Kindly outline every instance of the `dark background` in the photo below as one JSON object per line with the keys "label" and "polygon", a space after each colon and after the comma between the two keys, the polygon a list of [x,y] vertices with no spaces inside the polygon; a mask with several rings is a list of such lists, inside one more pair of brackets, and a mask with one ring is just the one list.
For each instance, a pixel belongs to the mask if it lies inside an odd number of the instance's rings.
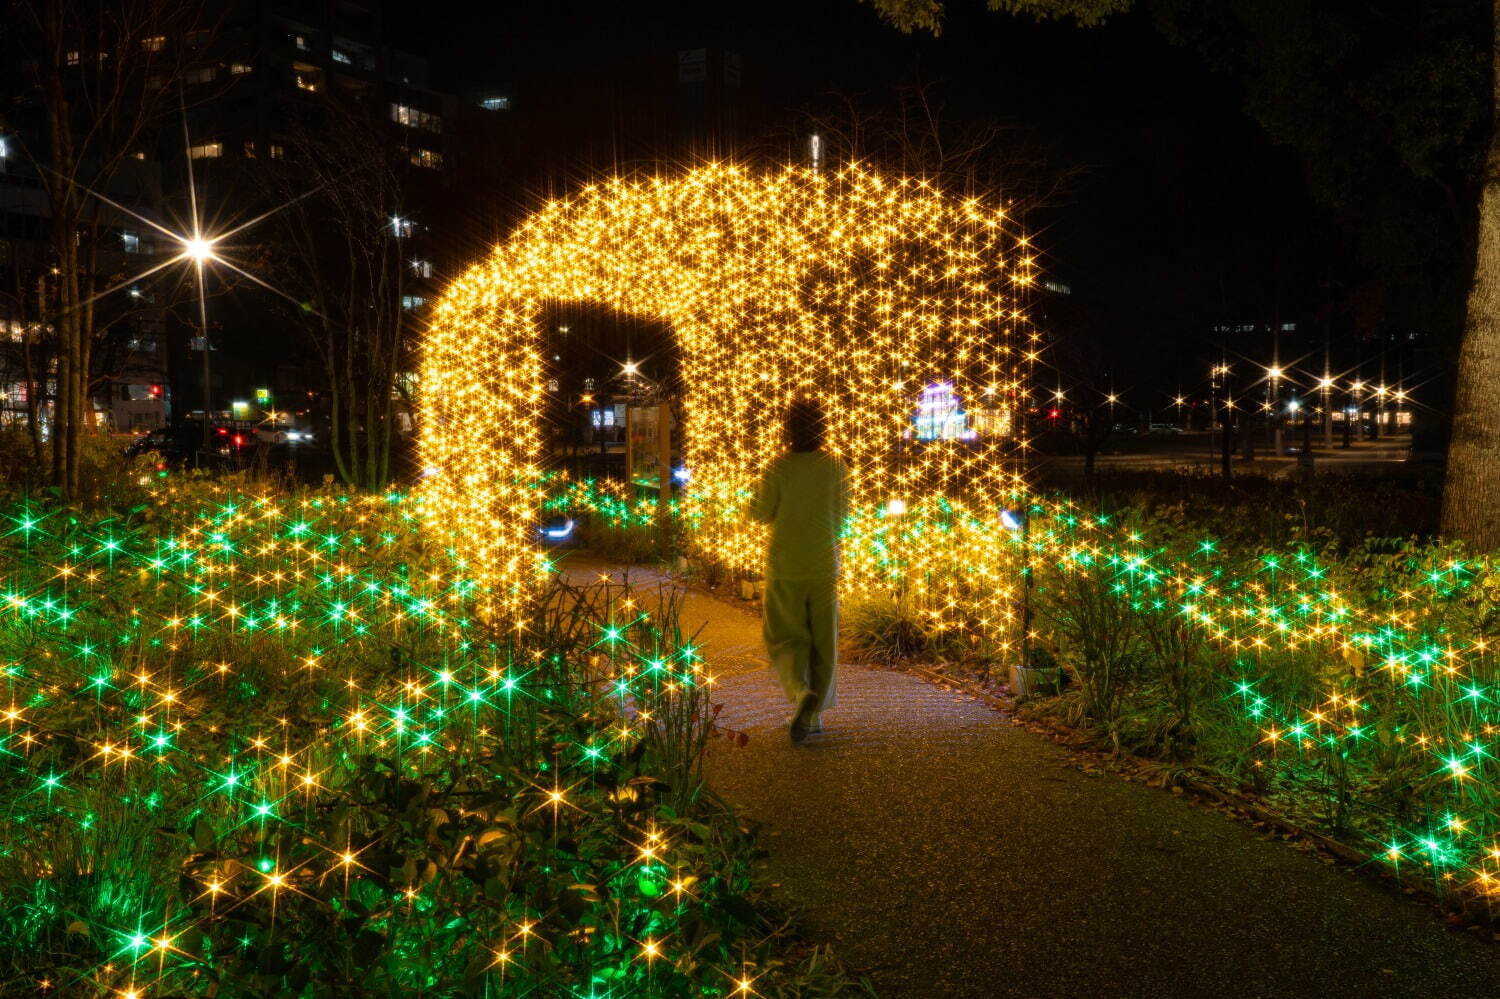
{"label": "dark background", "polygon": [[[476,255],[517,215],[600,170],[654,167],[710,154],[804,159],[809,115],[837,110],[850,97],[869,107],[894,104],[897,89],[925,82],[950,120],[994,119],[1007,127],[1007,139],[1048,149],[1049,169],[1072,178],[1050,202],[1024,211],[1049,274],[1073,289],[1067,301],[1039,302],[1041,324],[1057,335],[1088,341],[1097,361],[1089,366],[1136,408],[1167,407],[1176,393],[1204,389],[1209,364],[1225,358],[1245,375],[1279,349],[1282,364],[1305,358],[1308,371],[1321,371],[1326,339],[1336,373],[1359,362],[1373,379],[1382,360],[1438,409],[1446,386],[1445,359],[1456,334],[1453,260],[1416,261],[1396,279],[1367,260],[1368,224],[1313,197],[1305,155],[1276,144],[1245,110],[1244,84],[1232,74],[1212,72],[1196,48],[1170,45],[1144,11],[1089,29],[991,13],[978,3],[951,2],[942,36],[901,34],[856,0],[793,3],[507,4],[479,10],[463,3],[435,0],[388,7],[392,39],[432,58],[433,86],[461,91],[479,84],[506,84],[514,94],[513,133],[492,189],[473,191],[472,233]],[[675,53],[697,47],[736,52],[743,61],[733,127],[705,142],[684,143]],[[1449,243],[1466,238],[1461,212],[1452,221]],[[1274,344],[1268,330],[1289,323],[1298,327]],[[1251,325],[1255,332],[1214,331]]]}

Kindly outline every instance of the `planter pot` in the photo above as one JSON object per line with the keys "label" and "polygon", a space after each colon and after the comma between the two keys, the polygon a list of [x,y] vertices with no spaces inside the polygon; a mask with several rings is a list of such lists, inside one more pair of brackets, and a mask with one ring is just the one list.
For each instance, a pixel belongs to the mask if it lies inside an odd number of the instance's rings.
{"label": "planter pot", "polygon": [[1029,667],[1012,665],[1010,669],[1011,689],[1013,695],[1018,699],[1025,699],[1038,696],[1049,696],[1057,693],[1060,687],[1061,667]]}

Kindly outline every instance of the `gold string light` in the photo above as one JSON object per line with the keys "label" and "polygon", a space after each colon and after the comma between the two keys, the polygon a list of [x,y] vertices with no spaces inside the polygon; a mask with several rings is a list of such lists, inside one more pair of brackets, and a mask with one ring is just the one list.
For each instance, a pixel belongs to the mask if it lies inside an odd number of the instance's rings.
{"label": "gold string light", "polygon": [[[845,593],[912,585],[936,551],[949,566],[964,543],[996,544],[981,531],[962,531],[939,546],[913,536],[906,523],[980,523],[1017,492],[1022,365],[1038,348],[1024,309],[1025,290],[1036,278],[1032,251],[1000,205],[982,199],[952,197],[920,178],[890,177],[856,165],[831,173],[789,167],[772,173],[717,163],[668,177],[608,180],[546,205],[445,291],[425,342],[421,377],[423,494],[428,526],[449,542],[491,593],[485,612],[500,616],[519,607],[546,564],[534,541],[543,457],[539,426],[544,402],[541,318],[546,307],[586,302],[669,325],[680,345],[686,461],[692,477],[683,512],[695,553],[736,573],[758,568],[764,534],[743,515],[757,476],[782,448],[781,419],[787,402],[800,394],[819,398],[829,414],[829,448],[850,465],[856,543],[847,545]],[[913,429],[924,391],[934,386],[967,409],[969,422],[927,441]]]}

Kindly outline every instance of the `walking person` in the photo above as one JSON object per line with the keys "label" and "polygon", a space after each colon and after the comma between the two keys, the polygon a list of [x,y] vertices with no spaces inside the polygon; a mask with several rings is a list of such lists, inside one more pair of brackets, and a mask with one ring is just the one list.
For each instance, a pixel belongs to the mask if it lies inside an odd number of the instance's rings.
{"label": "walking person", "polygon": [[800,398],[789,405],[784,424],[789,451],[775,459],[764,473],[749,510],[754,520],[770,525],[763,598],[764,634],[768,655],[794,711],[789,721],[791,741],[801,744],[810,733],[821,731],[820,712],[836,704],[835,675],[838,639],[837,585],[839,569],[839,537],[848,509],[848,472],[843,463],[824,450],[827,421],[818,403]]}

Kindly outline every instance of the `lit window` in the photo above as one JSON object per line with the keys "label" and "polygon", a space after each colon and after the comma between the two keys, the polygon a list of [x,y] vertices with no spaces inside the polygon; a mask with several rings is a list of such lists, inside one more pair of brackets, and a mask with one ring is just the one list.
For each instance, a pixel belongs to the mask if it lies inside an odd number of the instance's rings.
{"label": "lit window", "polygon": [[413,165],[440,170],[442,166],[442,154],[436,151],[425,149],[413,149],[410,154],[410,161]]}
{"label": "lit window", "polygon": [[433,275],[433,267],[431,261],[419,258],[414,258],[409,261],[410,269],[414,275],[423,278],[431,278]]}
{"label": "lit window", "polygon": [[247,158],[256,158],[256,148],[254,140],[246,140],[244,143],[244,156]]}
{"label": "lit window", "polygon": [[390,114],[391,120],[401,125],[412,128],[418,128],[433,132],[441,132],[441,115],[431,113],[406,105],[392,103],[390,107]]}
{"label": "lit window", "polygon": [[121,241],[123,252],[132,254],[140,252],[140,239],[139,234],[131,231],[121,231]]}
{"label": "lit window", "polygon": [[77,50],[70,50],[66,52],[65,58],[67,66],[78,66],[80,63],[80,52]]}
{"label": "lit window", "polygon": [[0,159],[3,159],[8,156],[9,151],[8,146],[8,139],[6,136],[0,135]]}
{"label": "lit window", "polygon": [[187,84],[200,84],[212,82],[216,76],[216,67],[211,66],[190,70],[183,75]]}
{"label": "lit window", "polygon": [[268,151],[269,158],[274,159],[282,159],[284,156],[284,146],[277,143],[270,143]]}
{"label": "lit window", "polygon": [[223,153],[222,142],[209,142],[189,146],[189,157],[194,159],[220,158]]}
{"label": "lit window", "polygon": [[349,54],[336,48],[332,50],[332,59],[336,62],[347,65],[352,65],[353,61]]}
{"label": "lit window", "polygon": [[230,71],[232,75],[244,75],[253,72],[254,67],[250,64],[237,62],[231,64]]}
{"label": "lit window", "polygon": [[157,35],[143,38],[141,44],[144,51],[151,52],[159,52],[164,49],[166,40],[165,36]]}
{"label": "lit window", "polygon": [[294,35],[289,36],[297,50],[306,51],[310,51],[310,48],[304,35]]}
{"label": "lit window", "polygon": [[427,300],[425,297],[413,295],[403,295],[401,299],[401,303],[403,310],[412,311],[420,308],[426,304]]}
{"label": "lit window", "polygon": [[501,111],[510,109],[510,98],[507,96],[496,96],[482,99],[479,103],[482,109],[492,111]]}
{"label": "lit window", "polygon": [[146,158],[144,150],[138,150],[131,153],[131,158],[138,160],[143,160]]}
{"label": "lit window", "polygon": [[393,216],[391,219],[392,230],[394,235],[399,238],[404,238],[409,237],[413,234],[414,228],[414,224],[412,220],[398,216]]}

